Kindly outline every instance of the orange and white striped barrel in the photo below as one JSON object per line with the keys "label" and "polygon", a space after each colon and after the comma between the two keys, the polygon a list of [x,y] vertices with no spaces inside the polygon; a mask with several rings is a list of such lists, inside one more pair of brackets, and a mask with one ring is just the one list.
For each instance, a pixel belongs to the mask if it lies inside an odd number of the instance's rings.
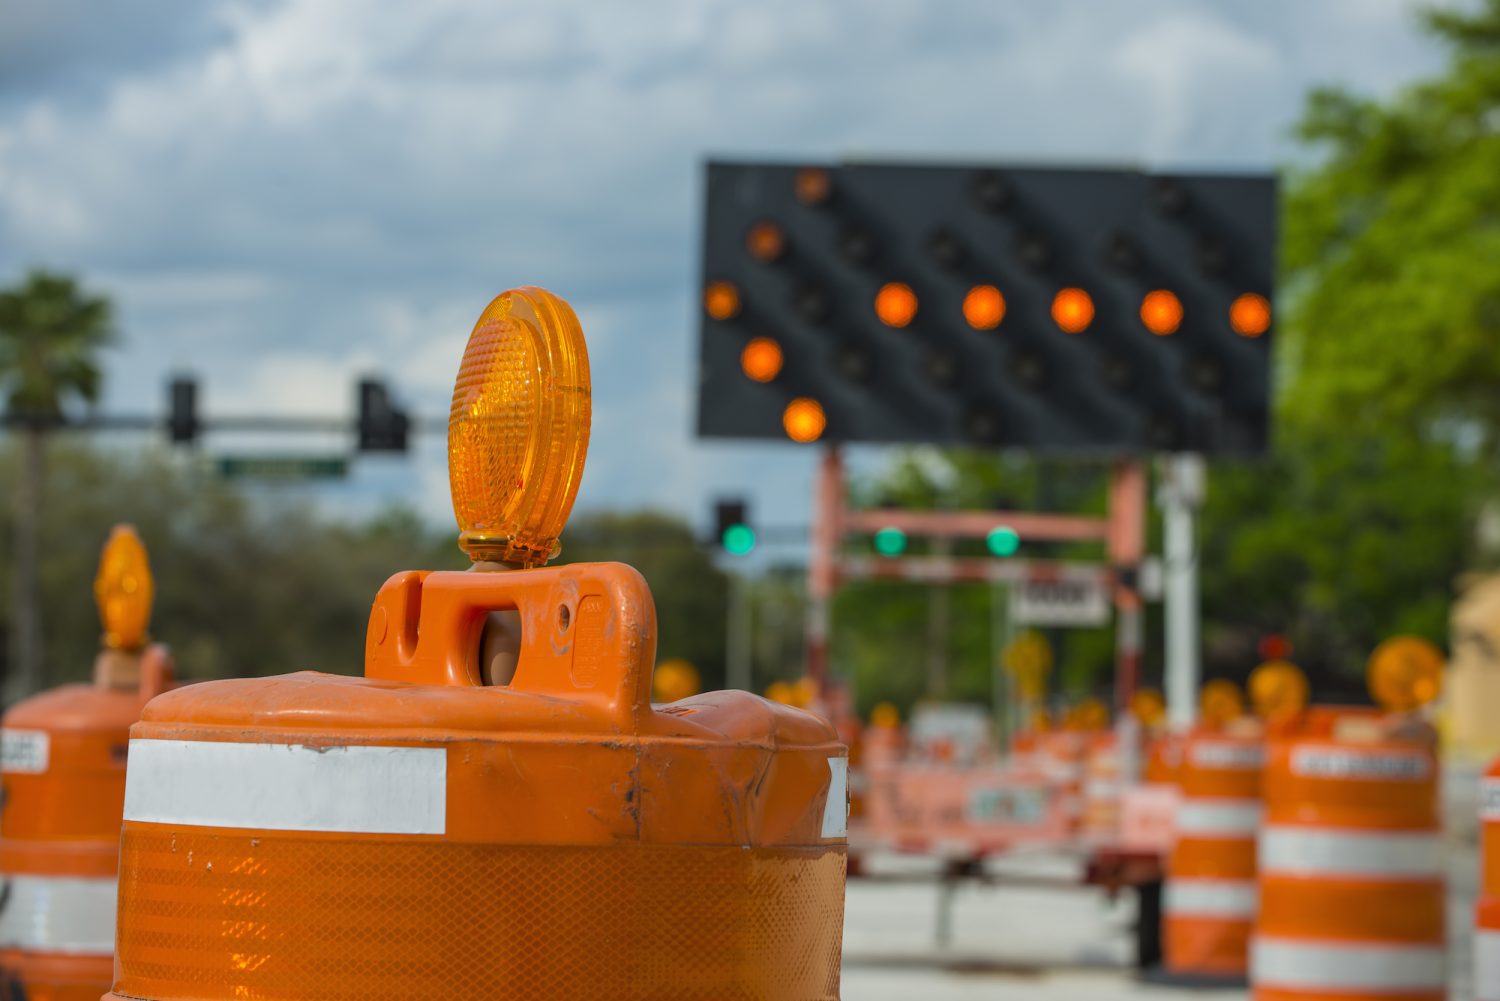
{"label": "orange and white striped barrel", "polygon": [[1177,836],[1168,860],[1163,902],[1163,967],[1169,975],[1235,978],[1246,975],[1249,943],[1256,907],[1256,837],[1261,815],[1260,778],[1265,749],[1261,736],[1237,736],[1215,730],[1202,730],[1185,737],[1177,773],[1180,795],[1176,817]]}
{"label": "orange and white striped barrel", "polygon": [[1380,739],[1357,742],[1291,734],[1270,742],[1264,781],[1266,812],[1260,843],[1260,904],[1252,953],[1251,979],[1256,1001],[1308,1001],[1333,997],[1343,1001],[1439,1001],[1446,996],[1444,886],[1436,757],[1428,744]]}
{"label": "orange and white striped barrel", "polygon": [[1117,838],[1120,828],[1120,813],[1123,782],[1119,737],[1115,732],[1088,735],[1082,784],[1082,805],[1081,834],[1090,841],[1109,842]]}
{"label": "orange and white striped barrel", "polygon": [[0,908],[0,997],[19,997],[34,1001],[96,1001],[109,986],[112,972],[119,832],[124,798],[129,727],[139,719],[144,704],[165,681],[166,651],[157,647],[148,653],[142,686],[134,691],[79,684],[53,689],[16,703],[0,721],[0,783],[4,806],[0,819],[0,878],[6,886]]}
{"label": "orange and white striped barrel", "polygon": [[1475,914],[1472,975],[1474,1001],[1500,1001],[1500,759],[1489,767],[1481,781],[1480,792],[1480,888]]}
{"label": "orange and white striped barrel", "polygon": [[[575,564],[551,569],[397,574],[381,589],[370,617],[363,679],[314,673],[196,685],[155,699],[132,732],[121,849],[116,975],[111,1000],[340,1001],[359,998],[654,1001],[665,997],[837,1001],[847,853],[847,756],[829,722],[742,691],[706,693],[660,707],[650,702],[656,631],[651,595],[639,573],[618,564]],[[476,664],[476,641],[490,611],[519,610],[522,648],[509,684],[485,686]]]}

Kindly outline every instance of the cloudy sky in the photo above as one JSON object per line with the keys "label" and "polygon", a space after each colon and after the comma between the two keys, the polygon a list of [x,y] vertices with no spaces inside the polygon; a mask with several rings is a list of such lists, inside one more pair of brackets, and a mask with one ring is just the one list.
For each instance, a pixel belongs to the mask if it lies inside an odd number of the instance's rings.
{"label": "cloudy sky", "polygon": [[[686,0],[671,2],[287,0],[283,2],[8,0],[0,8],[0,281],[36,264],[75,271],[116,298],[124,340],[109,360],[108,408],[157,411],[169,372],[199,373],[206,413],[345,413],[358,373],[385,373],[418,413],[444,415],[463,340],[487,299],[513,284],[543,284],[573,301],[589,338],[596,397],[593,446],[579,506],[660,505],[705,522],[713,494],[748,493],[764,523],[804,523],[813,455],[794,446],[697,443],[691,437],[701,161],[709,154],[811,159],[887,155],[1261,170],[1297,157],[1287,133],[1309,85],[1335,83],[1382,94],[1440,66],[1442,53],[1414,30],[1410,0],[847,0]],[[441,442],[433,435],[413,461],[366,461],[335,501],[406,500],[438,520],[449,516]],[[244,450],[227,439],[211,450]]]}

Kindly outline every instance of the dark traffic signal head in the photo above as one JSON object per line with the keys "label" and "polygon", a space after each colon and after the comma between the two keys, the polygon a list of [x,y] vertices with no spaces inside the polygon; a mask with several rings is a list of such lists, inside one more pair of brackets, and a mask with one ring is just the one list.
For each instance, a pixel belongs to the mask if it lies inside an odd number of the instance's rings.
{"label": "dark traffic signal head", "polygon": [[714,539],[716,544],[728,554],[737,556],[748,555],[755,547],[757,539],[748,519],[748,504],[742,500],[719,500],[715,505],[715,524]]}
{"label": "dark traffic signal head", "polygon": [[1267,446],[1276,184],[1271,176],[1152,175],[1136,171],[852,164],[835,167],[714,163],[708,166],[698,431],[712,437],[1001,446],[1056,452],[1135,453],[1171,450],[1254,454]]}
{"label": "dark traffic signal head", "polygon": [[406,452],[409,418],[405,411],[397,407],[385,383],[375,379],[363,379],[358,383],[357,398],[358,407],[357,424],[358,450],[364,452]]}

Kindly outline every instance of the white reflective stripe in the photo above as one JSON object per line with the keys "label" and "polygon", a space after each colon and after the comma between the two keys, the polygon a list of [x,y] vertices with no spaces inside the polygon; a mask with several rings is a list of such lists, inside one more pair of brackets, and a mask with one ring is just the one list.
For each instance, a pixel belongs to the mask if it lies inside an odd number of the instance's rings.
{"label": "white reflective stripe", "polygon": [[849,805],[848,774],[848,759],[844,757],[832,757],[827,759],[830,775],[830,782],[822,818],[821,838],[847,838]]}
{"label": "white reflective stripe", "polygon": [[123,819],[136,822],[272,830],[410,834],[444,834],[446,827],[446,748],[348,745],[314,746],[287,744],[135,739],[130,740]]}
{"label": "white reflective stripe", "polygon": [[16,948],[78,954],[113,954],[117,881],[114,877],[89,878],[12,875],[3,877],[5,898],[0,911],[0,948]]}
{"label": "white reflective stripe", "polygon": [[1373,781],[1419,781],[1427,779],[1432,774],[1432,761],[1425,753],[1417,751],[1363,751],[1350,749],[1312,746],[1295,748],[1290,762],[1293,774],[1319,778]]}
{"label": "white reflective stripe", "polygon": [[1226,770],[1257,770],[1264,764],[1264,748],[1262,744],[1221,741],[1196,741],[1189,744],[1188,755],[1191,764],[1200,768]]}
{"label": "white reflective stripe", "polygon": [[1482,929],[1476,929],[1473,941],[1473,983],[1474,1001],[1500,1001],[1500,932]]}
{"label": "white reflective stripe", "polygon": [[1116,779],[1092,779],[1085,782],[1083,791],[1086,798],[1097,800],[1117,799],[1121,794],[1123,783]]}
{"label": "white reflective stripe", "polygon": [[1322,830],[1290,826],[1267,826],[1262,830],[1258,848],[1258,864],[1262,873],[1410,878],[1439,877],[1443,874],[1442,847],[1437,834],[1422,832],[1373,832],[1342,830]]}
{"label": "white reflective stripe", "polygon": [[1426,989],[1441,990],[1446,986],[1446,955],[1443,946],[1418,946],[1372,940],[1368,945],[1354,945],[1256,936],[1251,946],[1250,979],[1258,988],[1387,993]]}
{"label": "white reflective stripe", "polygon": [[1170,916],[1196,916],[1220,918],[1253,918],[1256,912],[1258,895],[1256,882],[1244,881],[1168,878],[1163,895],[1163,912]]}
{"label": "white reflective stripe", "polygon": [[47,731],[0,728],[0,772],[31,774],[39,774],[47,771],[50,751],[50,737]]}
{"label": "white reflective stripe", "polygon": [[1485,821],[1500,820],[1500,779],[1488,778],[1482,780],[1480,787],[1480,804],[1479,811],[1480,819]]}
{"label": "white reflective stripe", "polygon": [[1176,815],[1176,824],[1178,833],[1199,836],[1251,837],[1258,828],[1262,813],[1262,806],[1259,800],[1237,799],[1212,799],[1188,798],[1181,801]]}

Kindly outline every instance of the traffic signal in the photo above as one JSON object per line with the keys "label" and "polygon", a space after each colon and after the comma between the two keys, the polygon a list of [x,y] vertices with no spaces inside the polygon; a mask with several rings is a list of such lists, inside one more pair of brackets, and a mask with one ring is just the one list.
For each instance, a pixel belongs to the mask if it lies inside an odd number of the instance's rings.
{"label": "traffic signal", "polygon": [[201,427],[197,412],[197,379],[185,376],[178,376],[171,379],[168,389],[168,417],[167,428],[169,440],[174,444],[190,444],[196,439]]}
{"label": "traffic signal", "polygon": [[998,557],[1007,557],[1015,555],[1020,545],[1020,536],[1014,529],[1004,526],[998,526],[986,534],[986,547],[991,554]]}
{"label": "traffic signal", "polygon": [[358,450],[362,452],[406,452],[409,419],[405,411],[397,407],[385,383],[375,379],[362,379],[358,384],[358,408],[357,426]]}
{"label": "traffic signal", "polygon": [[715,539],[720,548],[730,555],[741,556],[749,554],[755,547],[757,541],[755,533],[749,522],[747,502],[736,499],[718,501],[715,505]]}
{"label": "traffic signal", "polygon": [[872,539],[873,546],[878,554],[888,557],[894,557],[903,554],[907,548],[908,538],[905,532],[898,528],[892,527],[884,527],[875,532]]}
{"label": "traffic signal", "polygon": [[1267,447],[1276,190],[1270,175],[1152,174],[1136,171],[856,163],[813,167],[719,162],[707,167],[697,432],[705,437],[1017,447],[1039,452],[1136,453],[1163,451],[1258,453]]}

